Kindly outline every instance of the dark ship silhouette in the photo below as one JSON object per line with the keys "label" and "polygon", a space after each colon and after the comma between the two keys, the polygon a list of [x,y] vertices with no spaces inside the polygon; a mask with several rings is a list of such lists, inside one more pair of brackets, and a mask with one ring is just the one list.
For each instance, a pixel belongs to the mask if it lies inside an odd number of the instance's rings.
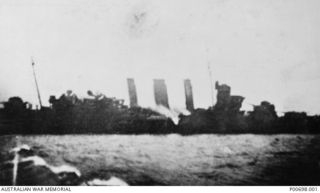
{"label": "dark ship silhouette", "polygon": [[95,94],[91,91],[87,92],[88,98],[80,99],[70,90],[63,94],[58,98],[54,96],[50,96],[49,101],[50,107],[43,107],[34,68],[34,63],[32,60],[33,73],[35,80],[40,108],[32,109],[32,105],[18,97],[11,97],[7,102],[2,102],[3,108],[0,108],[0,134],[65,134],[88,133],[129,134],[139,134],[143,133],[156,134],[176,133],[185,134],[214,133],[320,133],[320,115],[309,116],[304,112],[286,112],[283,116],[278,117],[274,105],[266,101],[262,101],[260,105],[253,105],[253,110],[246,113],[240,110],[245,97],[231,95],[231,87],[225,84],[221,84],[217,81],[214,88],[217,90],[216,103],[207,109],[194,108],[192,87],[190,79],[184,80],[186,108],[191,114],[186,115],[182,113],[172,113],[169,104],[166,84],[164,79],[154,79],[154,90],[155,102],[158,107],[154,109],[144,108],[139,106],[135,83],[133,78],[127,78],[130,103],[129,107],[124,104],[124,100],[106,96],[100,93]]}
{"label": "dark ship silhouette", "polygon": [[[287,112],[282,116],[278,118],[274,105],[264,100],[260,105],[254,105],[253,111],[246,113],[240,110],[244,97],[231,95],[231,89],[228,85],[216,83],[217,97],[217,101],[215,105],[207,109],[194,109],[193,104],[191,81],[185,79],[186,108],[190,111],[189,115],[178,114],[179,121],[175,125],[174,118],[154,109],[140,107],[138,104],[134,81],[133,79],[128,79],[130,102],[130,107],[124,105],[124,100],[108,97],[102,94],[94,94],[90,91],[88,91],[89,98],[80,99],[70,90],[63,94],[58,99],[54,96],[49,97],[50,107],[43,106],[39,109],[32,109],[32,105],[18,97],[11,97],[8,101],[2,102],[3,107],[0,111],[0,134],[56,134],[97,133],[120,134],[139,134],[143,133],[156,134],[176,133],[185,134],[214,133],[319,133],[320,129],[320,116],[309,116],[304,112]],[[156,104],[164,109],[170,111],[165,82],[159,79],[154,80]]]}

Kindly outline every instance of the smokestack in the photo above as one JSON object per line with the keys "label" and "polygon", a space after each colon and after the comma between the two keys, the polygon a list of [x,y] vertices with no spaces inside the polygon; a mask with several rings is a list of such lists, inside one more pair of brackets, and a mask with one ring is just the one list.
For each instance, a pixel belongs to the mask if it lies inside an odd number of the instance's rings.
{"label": "smokestack", "polygon": [[129,93],[130,107],[133,108],[131,107],[136,107],[138,106],[138,102],[136,88],[135,83],[133,78],[127,78],[128,88]]}
{"label": "smokestack", "polygon": [[184,82],[185,93],[186,101],[186,107],[188,111],[192,112],[194,109],[193,96],[192,87],[190,79],[185,79]]}
{"label": "smokestack", "polygon": [[165,107],[169,108],[168,97],[166,84],[164,79],[154,79],[154,92],[156,105],[161,105]]}

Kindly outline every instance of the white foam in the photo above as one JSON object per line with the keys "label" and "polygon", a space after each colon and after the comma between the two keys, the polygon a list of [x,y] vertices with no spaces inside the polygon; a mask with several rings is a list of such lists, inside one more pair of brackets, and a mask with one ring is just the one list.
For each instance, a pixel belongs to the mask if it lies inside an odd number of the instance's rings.
{"label": "white foam", "polygon": [[22,157],[21,162],[32,161],[35,166],[44,166],[51,170],[53,173],[58,174],[64,172],[66,172],[75,173],[79,178],[81,175],[80,171],[76,168],[68,165],[56,166],[52,166],[48,165],[46,161],[42,158],[38,156],[29,156],[31,157],[23,158]]}
{"label": "white foam", "polygon": [[93,186],[128,186],[128,184],[126,182],[119,178],[113,176],[108,180],[94,179],[90,181],[87,182],[88,185]]}
{"label": "white foam", "polygon": [[23,145],[16,147],[10,150],[10,152],[18,152],[23,149],[26,150],[30,151],[31,149],[28,145],[24,144]]}
{"label": "white foam", "polygon": [[72,172],[76,174],[79,178],[81,175],[80,171],[76,168],[71,166],[65,165],[61,165],[63,166],[56,166],[58,167],[53,166],[49,166],[52,172],[56,173],[57,174],[64,172],[68,172],[72,173]]}
{"label": "white foam", "polygon": [[48,165],[44,159],[40,157],[36,156],[29,156],[31,157],[22,158],[20,162],[34,161],[33,162],[33,164],[37,166],[48,166]]}

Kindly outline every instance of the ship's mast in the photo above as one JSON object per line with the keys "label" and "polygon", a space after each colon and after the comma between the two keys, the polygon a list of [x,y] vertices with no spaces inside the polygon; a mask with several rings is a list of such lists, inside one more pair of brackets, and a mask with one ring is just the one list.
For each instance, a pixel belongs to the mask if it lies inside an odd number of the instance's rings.
{"label": "ship's mast", "polygon": [[212,73],[209,61],[208,63],[208,70],[210,81],[211,95],[212,102],[212,106],[214,106],[214,91],[213,84]]}
{"label": "ship's mast", "polygon": [[210,62],[208,57],[209,53],[209,49],[207,47],[206,49],[207,62],[207,66],[210,82],[211,97],[212,103],[212,108],[214,105],[214,86],[213,82],[212,73]]}
{"label": "ship's mast", "polygon": [[36,86],[38,99],[39,100],[40,108],[41,109],[42,108],[42,104],[41,97],[39,89],[37,80],[34,66],[35,64],[33,59],[31,56],[31,61],[33,72],[33,74]]}

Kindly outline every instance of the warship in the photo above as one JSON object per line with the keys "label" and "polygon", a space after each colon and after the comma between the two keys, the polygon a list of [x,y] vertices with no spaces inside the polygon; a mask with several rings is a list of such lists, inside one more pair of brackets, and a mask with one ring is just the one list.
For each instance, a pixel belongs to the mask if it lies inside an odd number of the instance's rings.
{"label": "warship", "polygon": [[[278,116],[274,105],[267,101],[263,101],[258,105],[253,105],[253,110],[246,112],[241,110],[242,104],[245,98],[243,96],[231,95],[231,87],[225,84],[221,84],[217,81],[215,82],[216,96],[216,103],[206,109],[194,107],[192,86],[190,78],[183,81],[185,96],[186,111],[189,113],[177,112],[170,108],[167,87],[164,79],[153,79],[153,85],[156,108],[144,108],[139,105],[135,81],[132,77],[127,79],[129,99],[130,101],[129,106],[125,105],[124,100],[113,97],[109,97],[101,93],[94,93],[88,89],[87,98],[79,98],[72,90],[68,90],[58,98],[54,96],[49,97],[50,106],[43,106],[35,70],[35,64],[33,60],[31,61],[39,105],[34,109],[31,103],[23,101],[19,96],[9,98],[8,101],[1,102],[2,106],[0,109],[0,134],[69,134],[92,133],[100,134],[104,133],[109,134],[160,134],[177,133],[186,135],[204,133],[320,133],[320,115],[309,116],[304,112],[287,112],[282,116]],[[213,88],[211,88],[212,97],[214,102],[213,92]],[[210,79],[212,79],[210,70],[209,68]]]}

